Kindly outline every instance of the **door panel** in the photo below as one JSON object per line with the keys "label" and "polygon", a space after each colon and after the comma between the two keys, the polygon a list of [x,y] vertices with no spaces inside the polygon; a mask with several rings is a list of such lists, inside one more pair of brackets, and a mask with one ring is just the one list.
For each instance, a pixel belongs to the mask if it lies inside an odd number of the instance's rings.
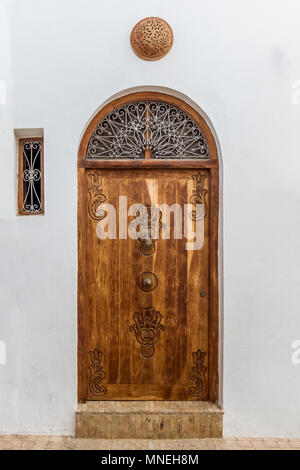
{"label": "door panel", "polygon": [[[209,308],[210,212],[209,201],[210,171],[205,169],[164,170],[160,169],[124,170],[96,170],[86,169],[85,175],[86,199],[83,238],[85,265],[84,275],[85,279],[84,306],[85,321],[86,395],[89,400],[208,400],[209,330]],[[173,240],[174,221],[171,215],[171,240],[158,239],[154,242],[155,250],[151,256],[142,253],[140,240],[100,239],[95,234],[100,215],[97,206],[101,201],[111,204],[117,209],[117,234],[119,229],[118,217],[119,209],[119,196],[128,196],[128,207],[134,204],[179,204],[183,207],[191,201],[200,203],[204,196],[207,207],[204,223],[204,244],[201,250],[189,251],[185,249],[186,239]],[[157,279],[157,287],[150,292],[144,291],[138,283],[138,277],[144,273],[146,278]],[[199,181],[203,181],[205,193],[201,187]]]}

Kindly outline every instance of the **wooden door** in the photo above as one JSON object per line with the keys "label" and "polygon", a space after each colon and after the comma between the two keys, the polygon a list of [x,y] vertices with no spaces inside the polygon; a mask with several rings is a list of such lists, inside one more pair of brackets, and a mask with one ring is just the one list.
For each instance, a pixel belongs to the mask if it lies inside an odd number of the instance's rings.
{"label": "wooden door", "polygon": [[[218,200],[218,172],[214,163],[192,162],[152,162],[146,159],[142,162],[81,162],[79,170],[79,288],[78,292],[79,310],[79,397],[80,401],[91,400],[217,400],[218,388],[217,250]],[[180,205],[184,216],[184,204],[203,204],[203,218],[204,242],[200,249],[186,250],[187,238],[174,239],[174,215],[170,217],[170,239],[163,239],[159,229],[159,237],[147,246],[143,240],[120,237],[119,230],[120,196],[127,197],[127,208],[135,204],[142,204],[148,208],[164,204],[171,206],[176,203]],[[116,238],[100,240],[96,230],[103,215],[101,203],[110,204],[116,209]],[[128,223],[134,220],[134,216],[128,216]],[[182,217],[182,230],[184,233],[184,217]]]}

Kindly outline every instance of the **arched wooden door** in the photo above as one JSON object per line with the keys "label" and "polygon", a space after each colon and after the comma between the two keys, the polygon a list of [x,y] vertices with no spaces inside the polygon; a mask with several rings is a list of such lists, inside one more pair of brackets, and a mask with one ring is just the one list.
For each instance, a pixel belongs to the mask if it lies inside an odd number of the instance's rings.
{"label": "arched wooden door", "polygon": [[[216,144],[207,123],[193,108],[180,99],[166,94],[150,92],[138,92],[110,102],[91,121],[82,139],[79,151],[78,172],[79,205],[78,210],[78,379],[79,401],[94,400],[208,400],[216,402],[218,398],[218,164]],[[185,238],[173,238],[175,216],[170,218],[171,239],[162,237],[161,211],[157,211],[158,239],[149,237],[129,238],[126,230],[120,228],[125,209],[124,200],[127,208],[135,204],[143,204],[148,211],[139,227],[147,231],[151,217],[151,209],[163,204],[169,205],[201,204],[204,235],[203,246],[195,250],[187,250]],[[108,213],[104,203],[113,206],[116,212],[115,239],[99,239],[99,225]],[[128,223],[134,221],[137,215],[128,217]]]}

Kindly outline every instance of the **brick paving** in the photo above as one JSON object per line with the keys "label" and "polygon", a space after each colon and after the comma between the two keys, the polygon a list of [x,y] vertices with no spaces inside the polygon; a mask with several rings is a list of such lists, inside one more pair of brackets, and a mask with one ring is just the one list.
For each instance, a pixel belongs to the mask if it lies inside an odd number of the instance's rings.
{"label": "brick paving", "polygon": [[300,439],[290,438],[235,438],[213,439],[190,439],[168,440],[141,440],[126,439],[120,440],[98,439],[76,439],[72,437],[48,436],[0,436],[0,450],[135,450],[234,450],[300,450]]}

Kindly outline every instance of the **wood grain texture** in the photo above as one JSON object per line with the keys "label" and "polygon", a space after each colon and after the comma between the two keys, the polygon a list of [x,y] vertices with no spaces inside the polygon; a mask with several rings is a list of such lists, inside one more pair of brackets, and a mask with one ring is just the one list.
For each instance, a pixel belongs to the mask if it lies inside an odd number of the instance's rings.
{"label": "wood grain texture", "polygon": [[184,168],[196,169],[197,168],[218,168],[218,162],[215,160],[206,160],[208,161],[200,160],[158,160],[147,158],[147,150],[145,160],[85,160],[78,160],[78,168],[85,168],[100,169],[104,168],[125,169],[133,169],[156,168],[161,169]]}
{"label": "wood grain texture", "polygon": [[[80,233],[80,253],[85,256],[85,278],[81,285],[86,287],[79,297],[81,307],[85,309],[84,319],[85,330],[84,355],[96,349],[103,351],[103,365],[106,375],[104,382],[108,394],[100,398],[104,400],[146,400],[195,400],[199,398],[187,393],[192,384],[193,353],[199,349],[209,354],[209,299],[200,295],[203,290],[209,291],[210,237],[210,208],[208,203],[204,226],[205,236],[202,250],[189,251],[185,250],[186,239],[160,239],[156,241],[156,249],[152,256],[142,256],[139,240],[99,240],[96,234],[97,221],[87,215],[89,200],[85,197],[85,227]],[[101,186],[107,202],[118,208],[120,194],[128,196],[128,206],[135,204],[167,204],[171,206],[176,202],[183,206],[188,202],[194,187],[194,170],[145,170],[137,172],[101,169]],[[135,312],[146,307],[152,307],[161,313],[164,327],[155,346],[155,352],[151,357],[141,354],[141,348],[135,336],[130,332]],[[154,291],[146,292],[138,288],[138,276],[144,272],[152,272],[157,276],[158,284]],[[89,170],[80,170],[86,172],[84,185],[86,194],[91,183]],[[202,170],[206,172],[205,189],[210,192],[209,170]],[[100,399],[87,389],[87,400]],[[171,235],[174,228],[174,221],[171,215]],[[208,400],[208,391],[201,398]],[[85,365],[87,375],[89,368]]]}
{"label": "wood grain texture", "polygon": [[78,169],[78,210],[77,214],[78,224],[78,262],[77,285],[77,300],[78,322],[78,350],[77,354],[78,372],[78,382],[77,386],[78,394],[78,402],[86,402],[86,392],[87,388],[86,375],[87,361],[85,344],[86,330],[86,321],[85,296],[86,292],[85,285],[86,241],[85,228],[86,230],[86,177],[84,169]]}
{"label": "wood grain texture", "polygon": [[209,399],[213,402],[217,403],[219,400],[219,287],[218,278],[219,274],[218,265],[218,254],[219,246],[218,242],[219,228],[219,171],[216,169],[210,169],[210,210],[212,215],[210,219],[210,265],[209,270],[210,274],[209,283],[209,289],[210,293],[209,298],[210,305],[209,326],[209,368],[208,372],[209,376]]}

